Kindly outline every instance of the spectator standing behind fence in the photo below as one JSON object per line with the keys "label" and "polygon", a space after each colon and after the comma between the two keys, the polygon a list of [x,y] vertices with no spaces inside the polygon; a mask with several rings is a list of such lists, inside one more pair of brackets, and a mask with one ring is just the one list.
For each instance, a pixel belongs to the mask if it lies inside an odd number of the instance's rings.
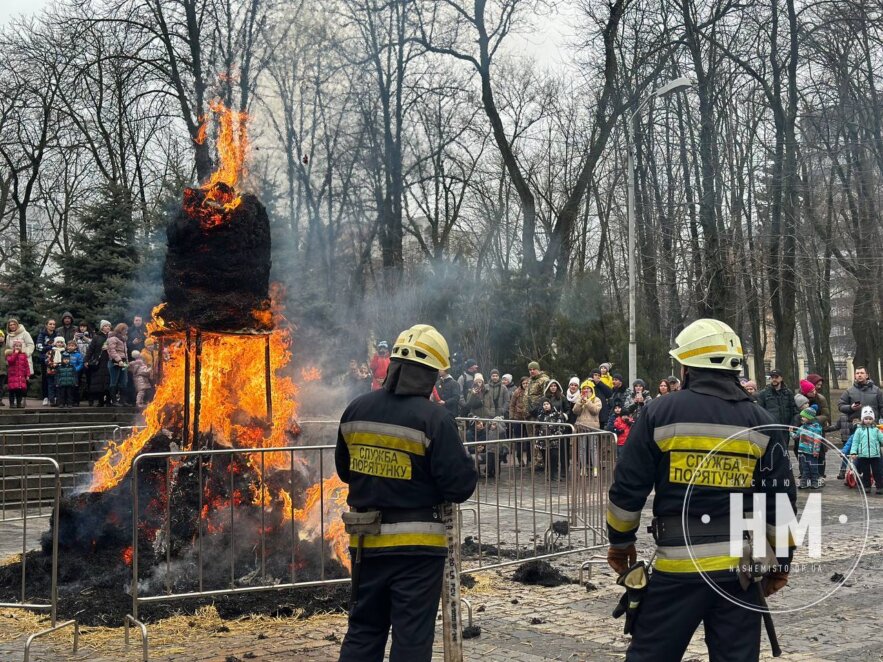
{"label": "spectator standing behind fence", "polygon": [[613,384],[612,388],[612,392],[609,398],[608,403],[611,411],[616,402],[625,405],[625,403],[630,394],[630,392],[624,384],[622,375],[618,373],[614,373],[612,377]]}
{"label": "spectator standing behind fence", "polygon": [[575,425],[577,416],[576,412],[574,412],[574,406],[579,399],[581,394],[579,377],[574,376],[569,379],[567,390],[565,392],[565,397],[567,401],[568,409],[567,408],[568,423]]}
{"label": "spectator standing behind fence", "polygon": [[[562,391],[560,383],[556,379],[551,379],[547,384],[543,394],[545,398],[549,400],[553,408],[563,413],[566,418],[567,412],[567,402]],[[538,416],[540,412],[536,412],[535,415]]]}
{"label": "spectator standing behind fence", "polygon": [[633,383],[633,389],[628,393],[624,404],[624,408],[628,414],[637,419],[643,410],[644,406],[652,400],[652,398],[647,391],[646,381],[637,378]]}
{"label": "spectator standing behind fence", "polygon": [[107,339],[112,327],[109,321],[103,319],[99,325],[99,331],[96,331],[88,348],[85,357],[86,369],[88,373],[88,388],[87,395],[89,407],[96,403],[99,407],[109,405],[109,393],[110,377],[108,367]]}
{"label": "spectator standing behind fence", "polygon": [[532,417],[540,406],[547,386],[550,381],[550,377],[545,372],[540,369],[540,363],[533,361],[528,364],[528,369],[530,377],[528,386],[524,396],[525,402],[525,412],[528,417]]}
{"label": "spectator standing behind fence", "polygon": [[108,336],[107,344],[108,360],[107,367],[110,379],[109,389],[112,406],[121,406],[121,396],[125,389],[128,379],[128,367],[127,340],[128,326],[124,323],[119,323]]}
{"label": "spectator standing behind fence", "polygon": [[62,356],[66,351],[66,346],[63,337],[59,336],[54,339],[52,344],[46,352],[44,360],[45,369],[44,374],[44,380],[48,382],[48,401],[50,406],[58,406],[57,371],[62,362]]}
{"label": "spectator standing behind fence", "polygon": [[601,379],[602,375],[600,367],[592,370],[591,379],[595,394],[600,400],[602,404],[602,409],[599,415],[599,419],[602,425],[605,425],[610,414],[610,405],[609,401],[613,393],[613,388],[609,386]]}
{"label": "spectator standing behind fence", "polygon": [[818,423],[816,412],[811,408],[807,407],[800,412],[801,426],[792,432],[797,450],[800,472],[799,489],[809,488],[816,489],[823,487],[819,479],[819,464],[823,445],[822,440],[822,426]]}
{"label": "spectator standing behind fence", "polygon": [[608,425],[608,430],[616,434],[617,441],[616,458],[618,461],[622,453],[627,442],[631,428],[634,423],[634,418],[625,413],[621,405],[616,405],[614,409],[611,419]]}
{"label": "spectator standing behind fence", "polygon": [[29,359],[23,350],[23,342],[19,339],[14,339],[11,344],[11,349],[7,348],[5,351],[8,376],[9,395],[10,407],[24,408],[28,383],[28,379],[32,373]]}
{"label": "spectator standing behind fence", "polygon": [[464,365],[463,371],[457,380],[460,388],[460,414],[466,416],[468,413],[466,399],[473,386],[473,380],[479,369],[476,359],[467,359]]}
{"label": "spectator standing behind fence", "polygon": [[460,390],[459,383],[445,370],[440,370],[436,387],[439,397],[439,402],[455,419],[459,413]]}
{"label": "spectator standing behind fence", "polygon": [[[522,376],[517,387],[510,398],[509,411],[509,419],[516,421],[526,421],[529,415],[526,408],[528,391],[530,380],[529,376]],[[529,464],[531,456],[531,448],[529,442],[517,442],[517,448],[512,449],[515,460],[515,466],[525,465]],[[526,436],[526,426],[521,423],[512,423],[510,427],[510,438],[522,438]]]}
{"label": "spectator standing behind fence", "polygon": [[867,369],[863,367],[856,367],[855,372],[855,380],[853,385],[842,393],[839,403],[839,410],[849,418],[850,422],[854,424],[859,418],[863,407],[870,407],[873,411],[875,419],[879,420],[883,412],[883,393],[870,378]]}
{"label": "spectator standing behind fence", "polygon": [[[596,396],[592,381],[586,379],[580,386],[579,396],[572,406],[572,422],[575,426],[577,432],[590,432],[601,428],[599,416],[603,408],[603,402]],[[599,457],[597,438],[580,438],[578,444],[578,458],[581,474],[586,475],[589,468],[597,468]]]}
{"label": "spectator standing behind fence", "polygon": [[883,461],[881,461],[881,444],[883,444],[883,435],[875,424],[877,415],[871,406],[864,406],[861,411],[860,422],[852,436],[850,451],[850,457],[854,462],[859,473],[862,485],[866,493],[870,493],[872,473],[877,496],[883,496]]}
{"label": "spectator standing behind fence", "polygon": [[757,404],[766,410],[772,415],[775,422],[784,426],[790,426],[794,424],[799,413],[794,397],[794,393],[784,384],[782,373],[773,369],[770,373],[770,384],[758,394]]}
{"label": "spectator standing behind fence", "polygon": [[668,383],[670,392],[674,393],[681,390],[681,383],[680,379],[675,376],[671,375],[666,380]]}
{"label": "spectator standing behind fence", "polygon": [[84,364],[84,360],[83,356],[80,352],[76,341],[71,340],[66,343],[66,352],[70,355],[71,363],[74,367],[76,375],[77,383],[73,393],[73,406],[80,406],[80,387]]}
{"label": "spectator standing behind fence", "polygon": [[41,391],[43,399],[42,405],[47,407],[50,403],[50,383],[52,380],[46,375],[46,354],[52,346],[56,336],[55,332],[57,324],[55,319],[48,319],[37,335],[35,343],[35,347],[38,357],[36,362],[32,361],[32,366],[42,375],[41,384]]}
{"label": "spectator standing behind fence", "polygon": [[470,390],[462,396],[465,400],[466,405],[466,416],[484,419],[491,417],[485,406],[485,400],[486,390],[484,376],[480,373],[475,373]]}
{"label": "spectator standing behind fence", "polygon": [[511,396],[516,389],[518,385],[514,383],[512,374],[507,373],[502,376],[501,380],[503,384],[509,392],[511,399]]}
{"label": "spectator standing behind fence", "polygon": [[612,368],[612,364],[608,362],[600,364],[599,368],[601,376],[601,381],[609,388],[614,389],[614,380],[616,379],[616,375],[611,373]]}
{"label": "spectator standing behind fence", "polygon": [[56,398],[56,406],[63,408],[68,408],[73,406],[77,381],[77,376],[76,369],[72,363],[70,354],[65,350],[61,356],[61,362],[56,368],[55,382]]}
{"label": "spectator standing behind fence", "polygon": [[508,418],[509,410],[510,395],[508,390],[502,382],[499,369],[493,368],[490,373],[490,381],[486,387],[486,395],[485,408],[488,412],[490,418]]}
{"label": "spectator standing behind fence", "polygon": [[658,388],[658,392],[657,397],[667,395],[671,392],[670,387],[667,380],[664,379],[659,382]]}

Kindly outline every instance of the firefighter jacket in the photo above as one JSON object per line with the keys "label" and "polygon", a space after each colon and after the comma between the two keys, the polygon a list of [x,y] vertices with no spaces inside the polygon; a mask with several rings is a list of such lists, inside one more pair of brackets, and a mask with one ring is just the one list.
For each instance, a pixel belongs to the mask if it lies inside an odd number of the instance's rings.
{"label": "firefighter jacket", "polygon": [[[729,534],[731,493],[742,493],[742,511],[733,515],[753,520],[753,493],[765,493],[766,538],[776,550],[776,494],[786,494],[793,510],[797,493],[787,451],[788,436],[784,430],[757,427],[773,424],[772,415],[753,403],[731,375],[718,371],[690,368],[684,390],[651,401],[631,429],[622,457],[616,464],[614,482],[609,491],[607,526],[610,545],[621,547],[634,543],[646,497],[655,489],[653,505],[654,533],[657,543],[656,571],[674,575],[688,581],[702,581],[700,571],[712,577],[729,578],[748,558],[734,555]],[[778,564],[790,563],[791,548],[786,555],[777,556]],[[783,539],[785,548],[791,541],[790,536]],[[767,546],[759,542],[757,548],[763,549]],[[683,507],[688,509],[682,521]]]}
{"label": "firefighter jacket", "polygon": [[[396,395],[382,389],[358,397],[347,407],[341,418],[335,454],[335,464],[339,477],[349,485],[348,504],[357,511],[381,510],[381,534],[363,536],[363,554],[367,556],[382,554],[414,554],[447,555],[445,530],[436,507],[445,502],[461,503],[471,496],[477,483],[477,470],[460,439],[454,417],[444,408],[432,403],[426,397]],[[351,546],[356,547],[356,539],[351,537]]]}

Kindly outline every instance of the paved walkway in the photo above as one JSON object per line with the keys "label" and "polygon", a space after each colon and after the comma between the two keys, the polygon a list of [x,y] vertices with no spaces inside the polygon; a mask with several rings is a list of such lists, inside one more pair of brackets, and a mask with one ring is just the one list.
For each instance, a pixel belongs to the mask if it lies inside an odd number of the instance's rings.
{"label": "paved walkway", "polygon": [[[481,627],[481,636],[465,641],[465,659],[513,662],[538,662],[544,660],[622,660],[629,640],[621,634],[622,623],[609,616],[620,594],[606,565],[599,565],[592,579],[593,591],[577,585],[548,588],[525,586],[511,580],[513,567],[477,573],[477,586],[463,591],[474,607],[475,624]],[[248,660],[335,660],[347,624],[343,615],[327,615],[304,619],[248,619],[224,622],[209,613],[198,617],[180,617],[151,626],[151,660],[183,662],[233,662]],[[883,583],[883,498],[870,497],[870,539],[863,556],[851,579],[833,595],[812,609],[775,616],[784,655],[779,659],[788,662],[808,661],[881,660],[878,641],[879,597]],[[859,494],[833,482],[824,491],[825,561],[793,576],[791,585],[771,602],[772,607],[810,602],[832,587],[831,576],[850,566],[863,536],[838,518],[842,513],[853,525],[864,515]],[[79,654],[69,654],[70,634],[36,643],[34,661],[60,661],[121,662],[139,659],[137,648],[123,649],[121,629],[115,631],[84,628]],[[0,661],[21,661],[25,635],[40,627],[35,617],[20,612],[0,611]],[[556,560],[555,565],[575,580],[580,564],[590,553]],[[692,643],[685,660],[707,660],[700,629]],[[1,549],[6,549],[10,527],[0,524]],[[646,555],[652,547],[643,533],[640,542]],[[764,659],[771,659],[767,642],[763,641]],[[434,659],[443,659],[438,643]]]}

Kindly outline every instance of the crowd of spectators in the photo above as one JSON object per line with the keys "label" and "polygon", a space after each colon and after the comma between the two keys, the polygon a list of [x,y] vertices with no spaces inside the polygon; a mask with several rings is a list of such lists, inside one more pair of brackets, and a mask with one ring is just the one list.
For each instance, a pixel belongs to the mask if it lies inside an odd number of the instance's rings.
{"label": "crowd of spectators", "polygon": [[42,407],[78,407],[84,399],[90,406],[111,406],[136,405],[143,408],[148,402],[152,389],[152,366],[154,362],[154,345],[147,335],[142,316],[135,316],[131,325],[103,320],[94,328],[85,320],[75,321],[71,312],[63,312],[60,326],[55,318],[48,318],[34,337],[15,315],[7,318],[5,334],[0,330],[0,344],[4,349],[5,361],[0,361],[0,406],[6,406],[1,397],[8,391],[9,407],[25,408],[31,383],[38,380]]}

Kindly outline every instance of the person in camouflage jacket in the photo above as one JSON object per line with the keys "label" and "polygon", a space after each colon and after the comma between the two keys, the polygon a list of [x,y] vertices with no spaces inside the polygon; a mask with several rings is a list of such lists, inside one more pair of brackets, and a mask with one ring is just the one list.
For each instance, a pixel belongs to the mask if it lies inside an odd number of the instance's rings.
{"label": "person in camouflage jacket", "polygon": [[524,396],[525,400],[524,409],[529,415],[539,407],[540,403],[544,396],[546,387],[550,381],[550,376],[540,369],[540,363],[533,361],[528,364],[530,380]]}

